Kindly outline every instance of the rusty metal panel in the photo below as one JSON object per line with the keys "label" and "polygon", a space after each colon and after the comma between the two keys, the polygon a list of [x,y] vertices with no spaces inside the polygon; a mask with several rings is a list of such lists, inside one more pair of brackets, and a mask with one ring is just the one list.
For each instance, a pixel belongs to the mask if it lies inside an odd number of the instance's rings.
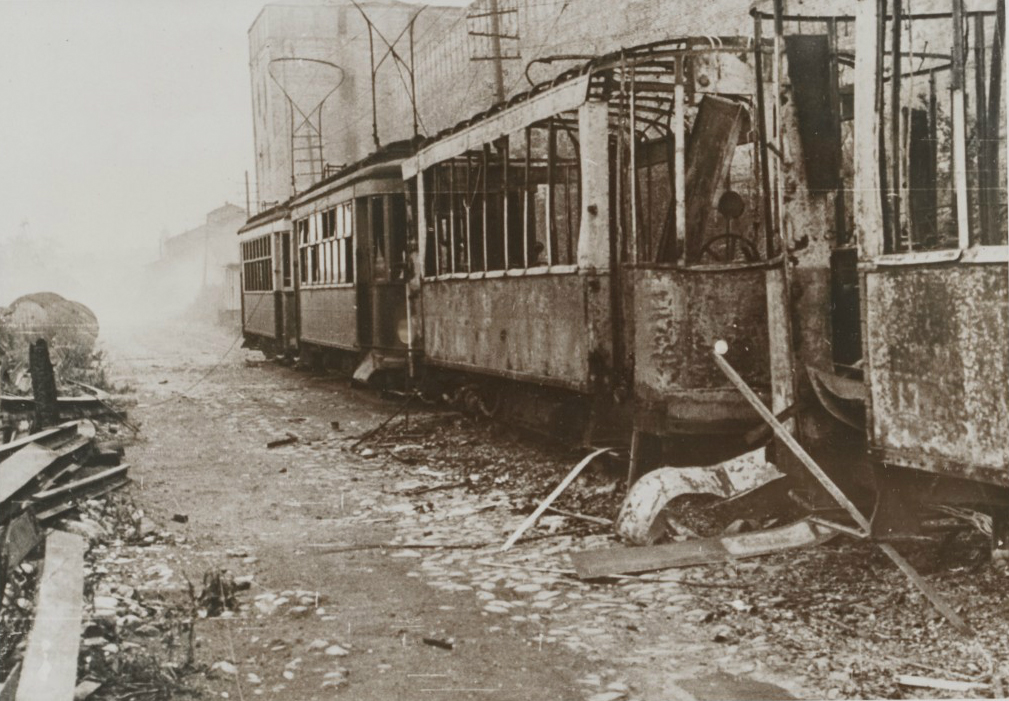
{"label": "rusty metal panel", "polygon": [[263,292],[243,292],[244,303],[243,310],[243,329],[244,333],[270,338],[276,338],[275,305],[274,293],[270,291]]}
{"label": "rusty metal panel", "polygon": [[299,291],[301,322],[301,341],[326,346],[355,350],[357,343],[356,300],[356,289],[352,286],[345,287],[303,288]]}
{"label": "rusty metal panel", "polygon": [[1005,265],[908,266],[880,268],[865,272],[867,354],[871,405],[871,446],[893,464],[1009,485],[1009,298]]}
{"label": "rusty metal panel", "polygon": [[494,277],[493,278],[425,281],[422,287],[424,320],[425,357],[431,362],[473,371],[562,386],[588,392],[592,384],[589,359],[600,340],[596,334],[598,325],[589,312],[589,297],[608,298],[607,278],[574,274]]}
{"label": "rusty metal panel", "polygon": [[733,431],[751,425],[759,419],[718,369],[710,355],[717,339],[728,342],[727,359],[754,389],[766,397],[770,384],[769,350],[764,266],[728,269],[638,268],[635,272],[634,352],[635,356],[635,403],[639,426],[652,432]]}

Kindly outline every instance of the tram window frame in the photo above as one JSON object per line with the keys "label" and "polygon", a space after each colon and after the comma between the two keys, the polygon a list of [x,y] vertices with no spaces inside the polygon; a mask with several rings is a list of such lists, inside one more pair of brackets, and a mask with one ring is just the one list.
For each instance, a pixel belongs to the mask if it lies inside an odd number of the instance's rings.
{"label": "tram window frame", "polygon": [[266,234],[242,243],[243,287],[243,292],[273,292],[274,286],[272,271],[272,247],[271,234]]}
{"label": "tram window frame", "polygon": [[581,164],[576,111],[551,117],[425,169],[421,175],[425,193],[427,235],[424,278],[468,277],[476,278],[535,273],[562,273],[576,271],[581,211]]}
{"label": "tram window frame", "polygon": [[352,201],[347,201],[310,214],[294,223],[298,236],[301,285],[308,287],[354,285],[354,239]]}

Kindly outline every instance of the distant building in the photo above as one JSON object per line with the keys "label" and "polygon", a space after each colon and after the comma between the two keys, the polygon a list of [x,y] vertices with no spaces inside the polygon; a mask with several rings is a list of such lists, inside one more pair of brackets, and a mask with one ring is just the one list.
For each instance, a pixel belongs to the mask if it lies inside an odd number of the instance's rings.
{"label": "distant building", "polygon": [[190,308],[220,319],[238,320],[240,313],[240,282],[234,273],[239,267],[240,256],[236,236],[238,230],[245,222],[247,215],[245,208],[228,203],[208,213],[204,225],[161,240],[161,258],[150,266],[151,284],[159,298],[160,306],[169,312],[180,312]]}

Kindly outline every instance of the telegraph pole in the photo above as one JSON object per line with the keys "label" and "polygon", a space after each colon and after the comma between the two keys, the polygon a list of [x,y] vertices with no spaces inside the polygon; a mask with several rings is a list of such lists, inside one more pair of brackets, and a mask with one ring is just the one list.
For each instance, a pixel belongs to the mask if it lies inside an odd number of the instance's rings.
{"label": "telegraph pole", "polygon": [[503,102],[505,98],[501,45],[500,15],[499,6],[499,0],[489,0],[491,27],[492,60],[494,66],[495,88],[496,102]]}

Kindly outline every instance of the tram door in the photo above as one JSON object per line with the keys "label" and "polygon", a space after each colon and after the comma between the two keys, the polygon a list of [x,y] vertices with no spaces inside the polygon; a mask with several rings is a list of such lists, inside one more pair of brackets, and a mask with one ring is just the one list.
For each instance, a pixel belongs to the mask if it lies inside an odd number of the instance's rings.
{"label": "tram door", "polygon": [[281,284],[281,338],[285,348],[293,351],[297,348],[299,335],[298,328],[296,277],[294,267],[294,258],[292,248],[292,235],[290,231],[286,231],[279,234],[280,250]]}
{"label": "tram door", "polygon": [[372,310],[371,333],[371,347],[387,355],[390,350],[402,352],[405,348],[406,290],[406,251],[407,227],[405,197],[402,193],[397,192],[369,198],[369,211],[372,240],[371,300]]}

